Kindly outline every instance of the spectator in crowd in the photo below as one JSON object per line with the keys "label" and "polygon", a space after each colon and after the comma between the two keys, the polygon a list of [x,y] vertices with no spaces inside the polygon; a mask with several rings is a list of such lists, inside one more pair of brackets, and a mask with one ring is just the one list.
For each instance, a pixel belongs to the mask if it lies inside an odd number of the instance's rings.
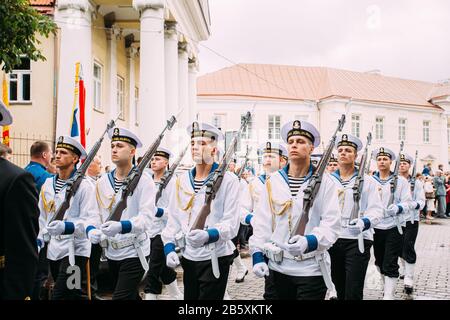
{"label": "spectator in crowd", "polygon": [[428,176],[432,174],[431,163],[429,163],[425,166],[424,167],[424,168],[422,172],[422,173],[424,176]]}
{"label": "spectator in crowd", "polygon": [[50,146],[47,142],[43,141],[37,141],[32,144],[30,151],[30,163],[24,169],[29,172],[33,175],[36,185],[38,192],[40,192],[42,186],[47,178],[53,175],[46,170],[50,165],[51,160],[53,156],[52,150]]}
{"label": "spectator in crowd", "polygon": [[11,161],[12,155],[12,149],[8,146],[4,144],[0,143],[0,157],[1,157],[9,161]]}
{"label": "spectator in crowd", "polygon": [[447,218],[446,214],[445,216],[446,210],[446,187],[445,180],[442,174],[442,170],[436,170],[436,175],[433,179],[433,183],[436,190],[437,208],[437,217],[440,218]]}
{"label": "spectator in crowd", "polygon": [[95,181],[100,177],[102,168],[101,156],[100,155],[96,155],[88,168],[87,172],[87,176],[94,181]]}
{"label": "spectator in crowd", "polygon": [[429,220],[433,220],[432,214],[435,210],[435,201],[434,190],[431,178],[430,176],[425,176],[425,180],[424,189],[426,196],[426,206],[427,210],[426,219]]}
{"label": "spectator in crowd", "polygon": [[48,168],[47,166],[47,171],[52,174],[55,175],[57,174],[57,170],[55,162],[55,157],[53,156],[50,162],[50,164]]}
{"label": "spectator in crowd", "polygon": [[446,210],[446,216],[449,217],[450,217],[450,179],[447,179],[446,188],[446,201],[447,205]]}

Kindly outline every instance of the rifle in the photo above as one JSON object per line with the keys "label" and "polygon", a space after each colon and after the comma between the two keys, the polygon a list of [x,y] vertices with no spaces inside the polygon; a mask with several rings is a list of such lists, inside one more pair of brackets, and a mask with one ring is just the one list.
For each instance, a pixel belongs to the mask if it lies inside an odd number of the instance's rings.
{"label": "rifle", "polygon": [[[415,186],[416,178],[417,160],[418,154],[418,150],[416,150],[415,154],[415,158],[413,168],[411,179],[410,181],[411,185],[411,192],[413,198],[414,196]],[[411,217],[411,222],[413,225],[414,221],[414,214],[415,210],[412,210]]]}
{"label": "rifle", "polygon": [[243,119],[241,126],[238,132],[236,132],[218,168],[216,169],[212,178],[207,184],[206,190],[205,201],[203,205],[192,226],[191,230],[195,230],[198,229],[203,230],[205,226],[206,220],[211,211],[211,203],[214,199],[223,181],[223,179],[229,163],[235,151],[239,136],[243,130],[247,125],[251,119],[251,113],[247,111],[247,113]]}
{"label": "rifle", "polygon": [[[363,190],[365,169],[367,162],[367,158],[370,158],[370,155],[368,153],[368,148],[371,143],[372,136],[370,132],[367,137],[367,141],[364,152],[361,158],[360,164],[357,177],[356,176],[355,182],[353,186],[353,197],[354,203],[350,217],[350,221],[351,221],[360,217],[360,203],[361,195]],[[364,249],[363,234],[359,232],[358,237],[358,246],[361,253],[364,253]]]}
{"label": "rifle", "polygon": [[49,224],[54,221],[59,221],[63,220],[66,212],[70,206],[70,201],[75,195],[79,188],[88,168],[95,157],[97,153],[100,148],[105,135],[109,130],[115,126],[115,121],[111,120],[107,125],[105,130],[98,141],[95,144],[90,151],[85,160],[82,164],[76,171],[72,178],[67,182],[65,197],[63,202],[58,209],[53,217],[49,220]]}
{"label": "rifle", "polygon": [[246,152],[244,160],[244,164],[241,167],[237,175],[240,180],[241,178],[241,177],[246,167],[247,162],[249,159],[249,154],[251,150],[251,149],[247,144],[246,148]]}
{"label": "rifle", "polygon": [[127,198],[132,195],[137,186],[140,179],[145,169],[148,165],[160,144],[165,134],[166,130],[171,130],[173,126],[177,121],[174,115],[167,122],[166,126],[164,128],[157,138],[143,156],[142,160],[137,167],[133,168],[131,172],[128,176],[124,181],[122,187],[122,192],[121,197],[118,203],[117,203],[109,216],[106,221],[120,221],[123,212],[127,206]]}
{"label": "rifle", "polygon": [[[394,194],[397,187],[398,181],[399,170],[400,162],[400,155],[402,154],[404,145],[404,141],[401,141],[399,154],[397,159],[396,162],[394,170],[393,177],[390,184],[391,184],[391,192],[388,204],[388,207],[394,203]],[[403,234],[402,228],[399,219],[397,215],[396,214],[395,219],[398,231],[401,234]]]}
{"label": "rifle", "polygon": [[162,178],[161,179],[161,183],[159,184],[155,199],[155,203],[156,205],[162,195],[163,190],[165,189],[173,176],[177,167],[178,167],[182,160],[190,144],[188,144],[182,151],[179,155],[177,159],[164,174]]}
{"label": "rifle", "polygon": [[302,214],[300,219],[298,219],[293,229],[292,230],[291,237],[295,235],[304,235],[305,229],[309,219],[309,212],[313,205],[316,196],[320,188],[322,178],[329,160],[331,156],[335,143],[337,137],[337,133],[341,131],[344,125],[345,121],[345,114],[343,114],[338,122],[338,125],[333,135],[330,140],[326,150],[320,160],[317,167],[314,172],[304,192]]}

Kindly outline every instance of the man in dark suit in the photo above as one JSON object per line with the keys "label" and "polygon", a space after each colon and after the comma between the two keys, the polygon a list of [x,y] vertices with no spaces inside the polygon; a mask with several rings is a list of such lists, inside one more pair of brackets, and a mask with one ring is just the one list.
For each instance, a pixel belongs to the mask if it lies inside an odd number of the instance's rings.
{"label": "man in dark suit", "polygon": [[[38,208],[38,195],[32,175],[5,159],[0,158],[0,273],[0,300],[20,300],[29,299],[32,293],[35,275],[37,269],[38,259],[37,242],[39,209]],[[11,115],[4,104],[0,100],[0,126],[9,125],[12,121]]]}

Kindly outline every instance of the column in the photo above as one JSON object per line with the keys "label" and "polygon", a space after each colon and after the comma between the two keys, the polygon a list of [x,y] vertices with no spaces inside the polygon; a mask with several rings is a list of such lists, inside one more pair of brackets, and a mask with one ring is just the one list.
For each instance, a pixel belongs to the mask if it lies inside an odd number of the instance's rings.
{"label": "column", "polygon": [[194,119],[198,111],[197,108],[197,79],[198,65],[196,57],[194,57],[189,59],[188,64],[188,99],[189,113],[188,115],[189,119]]}
{"label": "column", "polygon": [[[111,119],[116,119],[119,113],[117,102],[117,41],[120,36],[120,31],[114,26],[106,31],[107,39],[107,50],[109,70],[109,74],[107,74],[107,81],[109,88],[108,93],[109,117]],[[123,116],[120,118],[124,118]]]}
{"label": "column", "polygon": [[127,76],[129,80],[128,83],[128,100],[129,110],[130,128],[132,128],[132,131],[136,132],[136,124],[139,118],[139,114],[136,112],[135,103],[136,96],[135,95],[135,86],[136,88],[135,79],[135,58],[137,54],[138,50],[133,46],[131,46],[126,49],[127,51],[127,66],[128,74]]}
{"label": "column", "polygon": [[165,68],[165,88],[166,110],[166,117],[168,118],[171,116],[176,114],[179,108],[178,105],[178,42],[176,28],[176,22],[165,22],[165,35],[164,46],[165,54],[164,58]]}
{"label": "column", "polygon": [[166,124],[165,99],[164,52],[164,1],[160,0],[133,0],[133,7],[140,12],[140,73],[139,96],[139,107],[140,114],[139,135],[144,145],[144,152],[154,140]]}
{"label": "column", "polygon": [[187,42],[179,42],[178,45],[178,102],[179,108],[183,110],[183,111],[180,117],[179,126],[182,128],[186,128],[189,122],[190,122],[194,119],[189,118],[189,105],[188,82],[188,63]]}
{"label": "column", "polygon": [[[57,108],[56,137],[63,135],[70,135],[70,128],[74,96],[75,64],[80,61],[82,68],[82,73],[86,89],[86,130],[90,127],[91,117],[91,109],[88,107],[92,105],[92,64],[91,31],[92,9],[89,0],[58,0],[55,12],[55,21],[60,29],[60,48],[59,65],[57,86],[58,94]],[[92,142],[91,136],[87,136],[87,145],[88,149]]]}

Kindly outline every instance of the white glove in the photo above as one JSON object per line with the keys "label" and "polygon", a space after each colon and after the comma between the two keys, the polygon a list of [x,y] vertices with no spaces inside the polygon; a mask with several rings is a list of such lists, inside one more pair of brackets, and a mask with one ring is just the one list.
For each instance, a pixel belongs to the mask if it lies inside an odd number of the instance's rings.
{"label": "white glove", "polygon": [[256,263],[253,267],[253,271],[256,276],[260,278],[269,275],[269,269],[266,263],[264,262],[258,262],[260,263]]}
{"label": "white glove", "polygon": [[348,230],[353,234],[357,235],[362,232],[365,226],[364,221],[361,219],[352,219],[354,220],[350,221],[348,226],[347,227]]}
{"label": "white glove", "polygon": [[180,261],[176,252],[172,251],[166,257],[166,263],[167,267],[174,269],[180,264]]}
{"label": "white glove", "polygon": [[101,232],[103,232],[106,236],[113,237],[122,231],[122,225],[120,222],[114,221],[109,221],[101,225]]}
{"label": "white glove", "polygon": [[47,226],[47,230],[50,235],[53,236],[57,236],[63,234],[65,230],[65,222],[63,221],[53,221]]}
{"label": "white glove", "polygon": [[101,242],[103,233],[102,232],[101,230],[97,229],[93,229],[88,232],[88,238],[92,244],[97,244]]}
{"label": "white glove", "polygon": [[389,216],[396,216],[399,212],[400,210],[398,206],[394,204],[392,204],[386,209],[385,210],[386,214]]}
{"label": "white glove", "polygon": [[305,236],[296,235],[290,239],[288,243],[282,244],[278,244],[280,245],[278,246],[287,251],[292,255],[294,256],[298,256],[302,254],[307,250],[308,244]]}
{"label": "white glove", "polygon": [[203,246],[209,239],[209,235],[207,231],[203,230],[191,230],[186,237],[186,243],[195,248],[199,248]]}

